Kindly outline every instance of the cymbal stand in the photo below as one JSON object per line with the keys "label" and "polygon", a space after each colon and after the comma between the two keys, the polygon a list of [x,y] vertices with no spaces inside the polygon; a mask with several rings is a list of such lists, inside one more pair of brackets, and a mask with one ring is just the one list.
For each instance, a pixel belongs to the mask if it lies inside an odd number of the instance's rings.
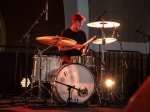
{"label": "cymbal stand", "polygon": [[[105,38],[104,27],[104,23],[101,29],[102,33],[102,39],[101,52],[101,63],[105,64],[104,63],[104,59],[105,47]],[[100,77],[100,81],[101,85],[100,83],[101,91],[101,98],[104,99],[104,75],[105,69],[103,65],[102,67],[100,63],[101,71]]]}
{"label": "cymbal stand", "polygon": [[[100,71],[102,72],[99,72],[100,76],[97,76],[97,77],[96,80],[97,78],[96,82],[97,80],[96,84],[97,86],[97,82],[99,82],[98,86],[95,87],[95,90],[98,96],[98,102],[99,100],[98,104],[99,106],[103,106],[102,101],[104,98],[104,74],[105,70],[104,59],[105,45],[105,34],[103,28],[104,30],[104,23],[101,29],[102,33],[102,46],[101,47],[102,51],[101,49],[102,53],[101,51],[102,55],[100,57],[100,44],[99,47],[99,58],[100,58],[102,59],[98,61],[101,61],[99,62],[99,66],[101,70]],[[98,80],[99,78],[100,82]],[[99,87],[100,89],[101,90],[98,89]]]}
{"label": "cymbal stand", "polygon": [[[42,12],[38,18],[34,23],[25,34],[19,42],[22,42],[24,38],[25,40],[26,38],[26,63],[25,76],[25,86],[24,99],[25,104],[27,104],[27,93],[26,95],[27,91],[27,84],[28,70],[28,56],[29,46],[29,42],[30,34],[29,34],[31,30],[35,25],[36,24],[40,23],[38,22],[39,20],[43,15],[43,14],[47,12],[46,5],[47,5],[47,1],[44,7],[45,8]],[[10,104],[14,103],[14,99],[13,102],[12,100]],[[22,96],[21,94],[20,96]]]}
{"label": "cymbal stand", "polygon": [[[42,53],[49,48],[53,46],[51,45],[42,51],[39,49],[38,52],[39,50],[38,54],[40,57],[40,62],[39,67],[40,71],[38,85],[33,86],[33,80],[35,79],[34,75],[31,75],[31,80],[32,78],[31,83],[31,88],[28,90],[24,92],[26,93],[21,94],[21,95],[10,102],[10,104],[13,104],[15,100],[16,100],[20,99],[24,94],[26,97],[26,99],[24,100],[29,101],[27,100],[33,96],[34,97],[38,97],[36,98],[41,99],[42,94],[41,91],[42,93],[42,88],[43,88],[50,94],[51,98],[51,105],[53,103],[52,94],[51,90],[50,90],[41,83],[41,79],[42,65],[41,66],[42,58]],[[32,93],[32,91],[35,87],[36,89],[38,86],[38,95],[37,96]],[[27,97],[27,94],[31,95]]]}
{"label": "cymbal stand", "polygon": [[[104,100],[108,100],[108,101],[111,101],[109,100],[107,99],[109,99],[109,98],[108,94],[109,94],[111,95],[112,101],[110,102],[114,102],[115,104],[114,95],[119,101],[123,102],[122,101],[112,90],[113,89],[109,89],[108,92],[108,93],[107,95],[106,92],[104,96],[104,89],[105,89],[104,86],[104,76],[105,72],[109,72],[109,71],[104,63],[105,63],[104,58],[105,53],[104,55],[105,51],[105,42],[106,44],[105,40],[104,25],[104,23],[101,29],[102,33],[102,37],[101,52],[101,60],[100,65],[101,69],[100,80],[100,86],[101,90],[100,88],[101,92],[101,99]],[[115,29],[114,27],[114,30],[112,36],[113,38],[115,31],[116,27]],[[104,104],[103,105],[101,101],[102,107]]]}
{"label": "cymbal stand", "polygon": [[[40,58],[40,62],[39,66],[40,70],[39,78],[38,89],[38,98],[41,98],[41,92],[42,88],[40,87],[43,87],[47,89],[45,90],[49,90],[41,83],[41,79],[42,69],[42,56],[43,52],[50,48],[51,47],[53,46],[51,45],[42,51],[39,49],[38,52],[39,50],[38,54]],[[48,91],[49,93],[51,92],[49,91]],[[52,97],[52,96],[51,95],[51,97]],[[52,103],[52,102],[51,101],[51,103]]]}
{"label": "cymbal stand", "polygon": [[[41,83],[42,67],[42,60],[43,52],[44,52],[51,47],[55,45],[56,45],[59,40],[59,39],[56,38],[56,41],[51,44],[53,45],[51,45],[42,51],[39,49],[38,50],[38,54],[40,58],[40,62],[39,67],[40,71],[38,85],[38,97],[40,100],[42,93],[41,95],[42,87],[46,90],[47,90],[51,97],[50,96],[51,100],[51,105],[53,102],[52,96],[53,98],[52,93],[52,89],[51,87],[50,90]],[[34,79],[34,76],[32,76],[32,79]],[[50,87],[52,86],[50,83]],[[36,87],[35,85],[33,88]],[[57,37],[57,36],[56,35],[56,37]],[[32,88],[32,87],[31,86],[31,88]]]}

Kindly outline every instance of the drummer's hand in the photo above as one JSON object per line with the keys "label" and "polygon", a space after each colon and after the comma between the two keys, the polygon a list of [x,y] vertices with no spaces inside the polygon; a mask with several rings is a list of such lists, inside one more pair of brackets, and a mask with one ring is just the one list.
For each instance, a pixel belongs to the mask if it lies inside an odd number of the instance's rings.
{"label": "drummer's hand", "polygon": [[82,46],[81,44],[77,44],[73,46],[75,47],[74,48],[78,50],[79,50],[83,47]]}

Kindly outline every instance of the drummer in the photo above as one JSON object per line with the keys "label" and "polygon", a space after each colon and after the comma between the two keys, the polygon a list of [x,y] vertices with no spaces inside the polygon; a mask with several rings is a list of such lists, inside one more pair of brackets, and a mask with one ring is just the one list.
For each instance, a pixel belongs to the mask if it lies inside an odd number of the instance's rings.
{"label": "drummer", "polygon": [[73,56],[78,56],[85,55],[86,51],[88,45],[82,46],[83,43],[87,41],[85,32],[82,30],[81,29],[82,26],[85,21],[86,20],[82,14],[78,13],[77,13],[73,15],[72,18],[72,25],[68,28],[64,29],[61,33],[61,37],[66,37],[74,40],[78,43],[76,45],[72,46],[59,46],[60,54],[63,60],[63,63],[61,64],[69,63],[70,61],[70,57]]}

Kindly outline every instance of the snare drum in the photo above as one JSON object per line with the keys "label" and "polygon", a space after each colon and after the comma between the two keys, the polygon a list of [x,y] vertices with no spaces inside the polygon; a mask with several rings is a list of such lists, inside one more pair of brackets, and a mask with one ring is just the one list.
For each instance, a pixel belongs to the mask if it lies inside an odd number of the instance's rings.
{"label": "snare drum", "polygon": [[[69,65],[65,65],[56,72],[57,74],[56,79],[57,82],[54,85],[53,88],[53,92],[55,96],[60,100],[58,101],[67,102],[68,96],[69,96],[68,89],[69,89],[66,85],[74,86],[74,87],[79,89],[84,88],[87,90],[86,93],[81,95],[79,91],[75,89],[71,88],[71,101],[74,102],[82,103],[88,100],[92,95],[93,94],[95,85],[94,80],[93,74],[91,72],[88,68],[80,64],[67,64]],[[58,82],[61,82],[63,84],[57,83]]]}
{"label": "snare drum", "polygon": [[83,65],[87,67],[95,67],[95,58],[92,56],[71,56],[70,61],[70,63],[78,63]]}
{"label": "snare drum", "polygon": [[[40,57],[37,55],[34,56],[33,68],[33,72],[34,78],[33,82],[39,81],[40,75],[40,67],[41,69],[41,81],[42,83],[46,83],[53,82],[55,79],[54,73],[61,67],[61,60],[59,56],[50,56],[44,55],[41,57]],[[39,63],[41,62],[41,64]],[[41,67],[39,66],[41,65]],[[41,58],[41,61],[40,60]]]}

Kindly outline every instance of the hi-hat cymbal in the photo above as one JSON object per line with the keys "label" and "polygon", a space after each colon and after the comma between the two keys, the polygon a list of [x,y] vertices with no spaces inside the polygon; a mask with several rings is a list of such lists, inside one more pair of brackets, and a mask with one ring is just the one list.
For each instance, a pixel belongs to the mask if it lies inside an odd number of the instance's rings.
{"label": "hi-hat cymbal", "polygon": [[99,21],[97,22],[92,22],[87,24],[87,26],[91,27],[100,28],[104,27],[105,28],[117,27],[121,25],[120,24],[116,22],[103,21]]}
{"label": "hi-hat cymbal", "polygon": [[47,45],[60,46],[72,46],[76,44],[77,42],[75,40],[68,38],[64,37],[52,36],[43,36],[41,37],[37,37],[36,40],[42,43]]}
{"label": "hi-hat cymbal", "polygon": [[[117,40],[114,38],[104,38],[104,42],[105,44],[115,42]],[[103,39],[97,39],[92,42],[95,44],[102,44],[103,43]]]}

